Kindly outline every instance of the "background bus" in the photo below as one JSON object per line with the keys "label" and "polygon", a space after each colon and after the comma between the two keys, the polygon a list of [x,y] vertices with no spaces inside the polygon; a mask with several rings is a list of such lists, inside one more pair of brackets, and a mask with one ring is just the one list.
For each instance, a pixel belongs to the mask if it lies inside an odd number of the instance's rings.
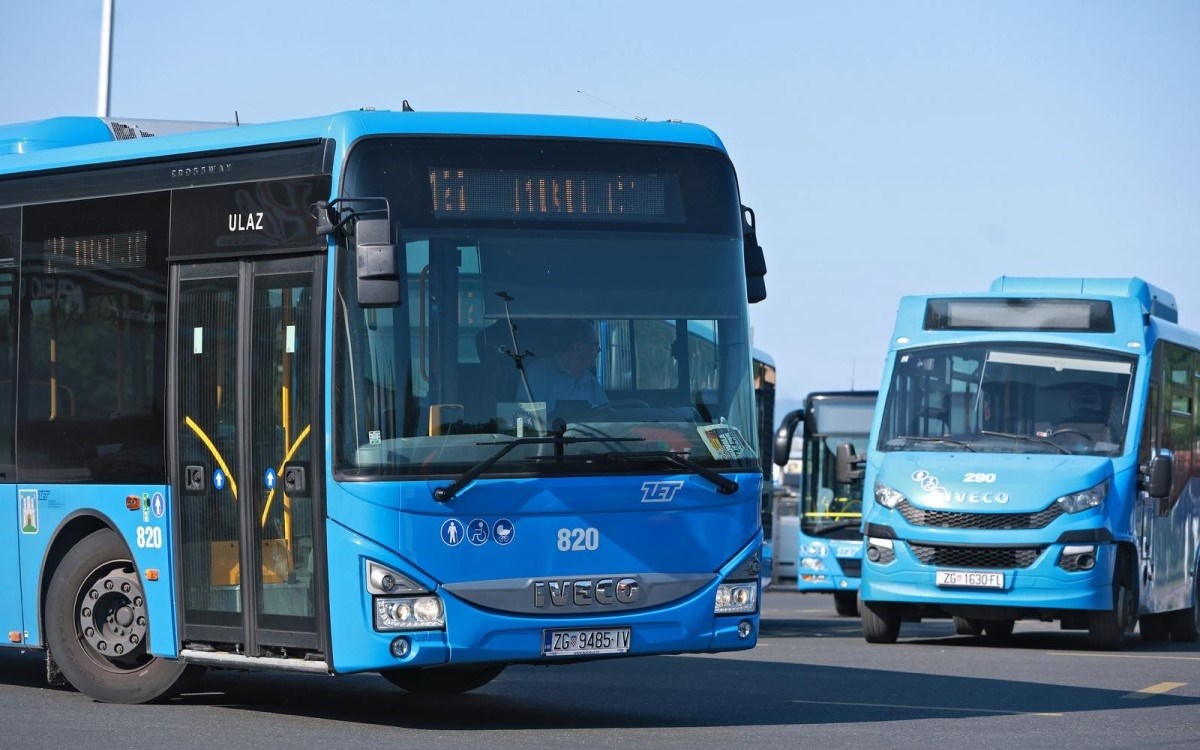
{"label": "background bus", "polygon": [[1197,640],[1197,530],[1200,519],[1200,445],[1196,441],[1200,395],[1200,336],[1179,326],[1173,296],[1139,279],[1035,279],[1000,277],[986,293],[904,297],[901,302],[866,464],[866,482],[873,490],[864,519],[868,544],[861,591],[863,633],[869,642],[894,642],[905,617],[953,616],[958,632],[1007,638],[1016,619],[1059,620],[1065,629],[1086,629],[1092,645],[1116,649],[1140,619],[1143,640]]}
{"label": "background bus", "polygon": [[[44,649],[73,686],[102,701],[141,702],[170,695],[205,666],[342,674],[375,670],[408,691],[454,693],[483,685],[509,664],[751,648],[758,634],[760,482],[747,304],[765,297],[763,257],[721,141],[699,125],[572,118],[361,111],[290,122],[172,134],[162,125],[70,117],[0,128],[0,333],[0,486],[19,510],[0,525],[14,543],[0,549],[8,581],[0,590],[0,611],[12,647]],[[536,369],[589,386],[579,398],[537,392]]]}
{"label": "background bus", "polygon": [[861,472],[839,478],[836,469],[838,445],[853,444],[859,453],[865,453],[877,392],[873,391],[814,392],[806,397],[804,409],[791,412],[782,421],[774,441],[774,462],[782,467],[788,465],[797,428],[801,436],[800,469],[796,515],[786,517],[780,534],[786,533],[790,559],[795,561],[794,574],[798,590],[805,592],[832,592],[838,614],[852,616],[858,614],[857,597],[861,567],[863,478]]}
{"label": "background bus", "polygon": [[772,455],[776,385],[776,370],[773,358],[763,350],[754,347],[752,351],[752,367],[757,418],[758,440],[763,477],[761,500],[761,516],[764,534],[764,542],[762,550],[762,563],[764,574],[769,576],[772,569],[772,502],[773,494]]}

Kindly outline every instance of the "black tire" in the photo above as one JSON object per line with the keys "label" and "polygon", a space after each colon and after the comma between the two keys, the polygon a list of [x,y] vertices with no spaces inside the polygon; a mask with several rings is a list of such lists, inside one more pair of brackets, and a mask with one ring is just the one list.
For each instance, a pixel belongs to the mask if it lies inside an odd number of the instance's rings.
{"label": "black tire", "polygon": [[1195,585],[1193,607],[1172,612],[1167,615],[1167,619],[1170,636],[1174,641],[1192,643],[1200,639],[1200,579],[1195,579]]}
{"label": "black tire", "polygon": [[833,595],[836,613],[841,616],[854,617],[859,616],[857,596],[857,592],[841,591],[834,591]]}
{"label": "black tire", "polygon": [[966,636],[979,636],[983,631],[983,626],[981,621],[957,616],[953,616],[953,622],[956,634]]}
{"label": "black tire", "polygon": [[183,662],[150,655],[147,650],[149,630],[148,614],[140,579],[123,542],[115,532],[105,529],[87,536],[67,553],[55,571],[48,588],[45,612],[46,639],[52,656],[66,679],[80,692],[98,701],[133,704],[164,700],[176,694],[203,672]]}
{"label": "black tire", "polygon": [[898,638],[901,622],[901,617],[888,605],[884,603],[869,603],[858,599],[861,616],[862,629],[865,640],[869,643],[875,643],[886,644],[895,643]]}
{"label": "black tire", "polygon": [[1014,629],[1015,621],[1011,619],[1001,619],[997,620],[987,620],[982,622],[982,629],[986,637],[991,641],[1000,642],[1006,641],[1010,639]]}
{"label": "black tire", "polygon": [[1132,630],[1136,621],[1136,596],[1129,585],[1128,569],[1124,555],[1118,555],[1114,570],[1113,593],[1113,605],[1111,609],[1092,613],[1089,618],[1088,641],[1093,648],[1105,650],[1118,650],[1123,647],[1126,634]]}
{"label": "black tire", "polygon": [[1141,640],[1155,643],[1168,641],[1170,634],[1168,614],[1160,613],[1140,616],[1138,622]]}
{"label": "black tire", "polygon": [[401,669],[380,671],[381,675],[395,686],[412,693],[422,695],[455,695],[476,689],[495,679],[504,669],[505,665],[479,667],[452,667],[413,669]]}

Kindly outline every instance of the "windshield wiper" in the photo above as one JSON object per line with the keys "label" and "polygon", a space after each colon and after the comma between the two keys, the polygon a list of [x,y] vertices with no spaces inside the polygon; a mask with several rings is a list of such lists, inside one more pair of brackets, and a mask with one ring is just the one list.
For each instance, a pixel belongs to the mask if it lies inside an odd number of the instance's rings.
{"label": "windshield wiper", "polygon": [[582,443],[611,442],[640,442],[646,439],[641,437],[618,438],[614,437],[566,437],[561,431],[545,437],[526,437],[516,438],[510,441],[477,442],[476,446],[491,445],[502,445],[502,448],[464,473],[451,483],[434,490],[434,500],[445,503],[452,499],[467,485],[515,448],[522,445],[554,444],[555,448],[554,458],[559,461],[564,460],[564,446]]}
{"label": "windshield wiper", "polygon": [[972,446],[965,442],[944,437],[916,436],[902,435],[892,439],[895,440],[902,440],[920,443],[930,443],[951,445],[960,447],[970,452],[976,452]]}
{"label": "windshield wiper", "polygon": [[1004,437],[1020,441],[1031,442],[1047,445],[1057,450],[1062,454],[1073,455],[1071,451],[1047,439],[1036,436],[1024,435],[1005,432],[985,430],[980,430],[979,434],[990,436]]}
{"label": "windshield wiper", "polygon": [[691,460],[686,454],[669,451],[645,451],[643,452],[628,452],[600,454],[599,458],[613,461],[655,458],[662,459],[677,466],[688,469],[715,485],[720,493],[726,495],[735,493],[739,488],[739,484],[717,472]]}

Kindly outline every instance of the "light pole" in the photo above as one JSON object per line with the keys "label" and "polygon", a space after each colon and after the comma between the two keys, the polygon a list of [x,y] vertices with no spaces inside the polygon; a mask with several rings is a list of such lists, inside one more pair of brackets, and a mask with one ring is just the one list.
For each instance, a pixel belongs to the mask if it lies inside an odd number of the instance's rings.
{"label": "light pole", "polygon": [[109,109],[110,89],[114,4],[115,0],[102,0],[102,21],[100,50],[99,83],[97,113],[98,117],[109,117]]}

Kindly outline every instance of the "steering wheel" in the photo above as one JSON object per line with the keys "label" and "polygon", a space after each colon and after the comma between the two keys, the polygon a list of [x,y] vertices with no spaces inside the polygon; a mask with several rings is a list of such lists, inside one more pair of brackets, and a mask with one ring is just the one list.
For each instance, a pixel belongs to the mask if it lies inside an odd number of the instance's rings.
{"label": "steering wheel", "polygon": [[621,399],[593,407],[593,411],[605,412],[639,408],[650,408],[647,402],[637,399]]}
{"label": "steering wheel", "polygon": [[1075,435],[1091,443],[1096,442],[1091,436],[1079,430],[1070,428],[1061,428],[1052,431],[1050,437],[1057,437],[1061,435]]}

